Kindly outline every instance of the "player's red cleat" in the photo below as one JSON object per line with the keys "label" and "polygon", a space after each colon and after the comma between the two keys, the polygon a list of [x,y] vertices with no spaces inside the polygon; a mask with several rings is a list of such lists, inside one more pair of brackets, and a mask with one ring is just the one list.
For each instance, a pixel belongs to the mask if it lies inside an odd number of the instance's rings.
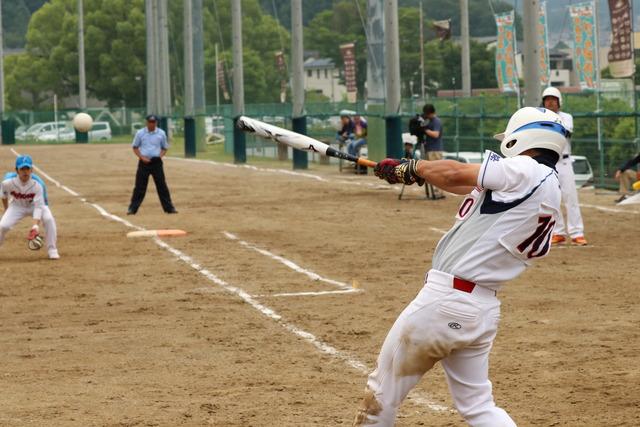
{"label": "player's red cleat", "polygon": [[566,240],[565,236],[557,234],[555,235],[553,235],[552,238],[551,243],[555,245],[560,244],[562,244],[566,242]]}
{"label": "player's red cleat", "polygon": [[584,236],[580,236],[572,239],[572,243],[575,245],[581,246],[585,246],[588,244]]}

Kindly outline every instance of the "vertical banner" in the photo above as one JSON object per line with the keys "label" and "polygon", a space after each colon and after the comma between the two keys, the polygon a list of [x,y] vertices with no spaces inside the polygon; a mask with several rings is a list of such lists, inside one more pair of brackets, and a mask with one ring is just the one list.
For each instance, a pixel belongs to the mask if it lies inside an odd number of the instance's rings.
{"label": "vertical banner", "polygon": [[595,22],[595,10],[593,2],[588,2],[570,6],[570,15],[573,27],[574,43],[574,66],[577,73],[580,86],[582,90],[592,90],[596,89],[597,79],[597,47]]}
{"label": "vertical banner", "polygon": [[432,27],[436,34],[436,37],[442,42],[451,38],[451,19],[445,19],[447,20],[432,21]]}
{"label": "vertical banner", "polygon": [[286,71],[286,66],[285,59],[283,51],[277,51],[275,54],[275,58],[276,66],[278,73],[280,77],[280,100],[283,104],[286,100],[287,74]]}
{"label": "vertical banner", "polygon": [[608,0],[611,20],[612,36],[611,48],[608,54],[608,59],[611,73],[614,78],[620,78],[629,77],[633,75],[635,71],[634,54],[634,48],[632,40],[633,35],[630,0]]}
{"label": "vertical banner", "polygon": [[342,55],[344,66],[345,84],[346,82],[348,102],[352,103],[356,102],[357,97],[356,74],[355,49],[355,44],[353,43],[340,45],[340,50]]}
{"label": "vertical banner", "polygon": [[222,91],[224,100],[229,100],[230,98],[229,93],[226,82],[224,67],[223,61],[219,61],[216,65],[216,69],[217,83]]}
{"label": "vertical banner", "polygon": [[546,87],[550,85],[550,67],[549,54],[548,31],[546,12],[546,2],[541,2],[538,14],[537,26],[539,59],[540,83],[542,87]]}
{"label": "vertical banner", "polygon": [[514,11],[494,15],[496,23],[497,29],[496,64],[496,76],[501,92],[518,92],[519,86],[515,58],[515,42]]}

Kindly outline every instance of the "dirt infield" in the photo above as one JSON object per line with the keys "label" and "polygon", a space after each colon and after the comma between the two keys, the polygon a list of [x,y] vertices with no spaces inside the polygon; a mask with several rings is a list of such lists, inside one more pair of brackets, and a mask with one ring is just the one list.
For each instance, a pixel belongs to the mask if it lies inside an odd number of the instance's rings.
{"label": "dirt infield", "polygon": [[[135,159],[126,145],[50,146],[16,147],[18,151],[33,155],[36,165],[76,195],[49,182],[50,205],[58,223],[61,261],[47,261],[45,251],[31,252],[26,247],[27,221],[20,223],[0,249],[0,408],[0,425],[114,425],[318,426],[350,425],[363,392],[367,369],[373,368],[380,345],[397,315],[419,290],[441,230],[448,230],[460,199],[454,196],[435,203],[417,199],[421,190],[410,189],[411,200],[397,201],[397,191],[374,178],[338,173],[335,167],[315,168],[306,175],[169,158],[164,166],[178,215],[163,214],[152,183],[138,216],[124,216],[134,182]],[[496,399],[521,426],[640,426],[640,322],[637,250],[640,245],[640,205],[615,209],[613,194],[597,195],[589,191],[580,193],[589,246],[559,248],[501,291],[502,320],[491,358],[491,373]],[[461,417],[454,411],[440,367],[427,374],[409,401],[402,407],[398,425],[464,426]],[[126,239],[130,227],[100,214],[99,208],[146,229],[175,228],[188,230],[189,236],[164,240],[169,248],[150,239]],[[15,157],[8,147],[0,147],[0,171],[11,171]],[[348,290],[355,281],[361,291]],[[319,294],[274,296],[302,292]],[[314,273],[328,280],[311,280]]]}

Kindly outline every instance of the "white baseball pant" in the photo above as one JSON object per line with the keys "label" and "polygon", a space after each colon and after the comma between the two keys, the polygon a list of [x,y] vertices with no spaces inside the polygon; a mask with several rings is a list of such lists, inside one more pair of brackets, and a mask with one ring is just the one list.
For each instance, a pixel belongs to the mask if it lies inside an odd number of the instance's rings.
{"label": "white baseball pant", "polygon": [[[0,244],[1,246],[7,233],[21,220],[26,217],[33,217],[33,207],[24,207],[18,206],[11,202],[0,220]],[[46,242],[48,250],[56,250],[57,230],[55,220],[48,206],[44,206],[42,209],[42,220],[45,230]]]}
{"label": "white baseball pant", "polygon": [[561,159],[557,163],[556,168],[558,172],[562,196],[562,203],[564,204],[567,214],[567,227],[565,227],[565,223],[562,212],[556,220],[556,224],[553,233],[566,236],[567,234],[572,238],[584,236],[584,227],[579,205],[578,196],[575,183],[575,178],[571,158]]}
{"label": "white baseball pant", "polygon": [[479,427],[516,427],[515,423],[504,410],[495,405],[492,393],[492,385],[488,378],[489,354],[496,334],[500,316],[500,302],[493,291],[476,286],[471,294],[452,288],[453,276],[436,270],[430,270],[425,285],[414,300],[402,312],[387,335],[378,358],[376,370],[369,375],[362,408],[356,418],[355,425],[378,426],[394,426],[397,411],[405,397],[427,371],[440,361],[445,371],[448,384],[455,406],[470,426]]}

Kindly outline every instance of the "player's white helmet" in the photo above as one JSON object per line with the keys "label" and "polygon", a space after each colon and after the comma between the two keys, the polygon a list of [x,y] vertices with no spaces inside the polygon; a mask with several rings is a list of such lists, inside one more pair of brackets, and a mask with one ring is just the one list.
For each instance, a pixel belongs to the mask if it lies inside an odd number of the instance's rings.
{"label": "player's white helmet", "polygon": [[562,97],[560,91],[555,87],[547,87],[543,92],[542,94],[542,98],[543,102],[546,97],[551,96],[557,98],[559,107],[563,106],[562,105]]}
{"label": "player's white helmet", "polygon": [[500,147],[502,154],[506,157],[512,157],[518,155],[527,150],[535,148],[546,149],[552,150],[561,156],[566,143],[566,139],[567,131],[563,125],[560,116],[549,109],[530,107],[524,107],[515,112],[511,117],[504,132],[496,135],[493,137],[502,142]]}

